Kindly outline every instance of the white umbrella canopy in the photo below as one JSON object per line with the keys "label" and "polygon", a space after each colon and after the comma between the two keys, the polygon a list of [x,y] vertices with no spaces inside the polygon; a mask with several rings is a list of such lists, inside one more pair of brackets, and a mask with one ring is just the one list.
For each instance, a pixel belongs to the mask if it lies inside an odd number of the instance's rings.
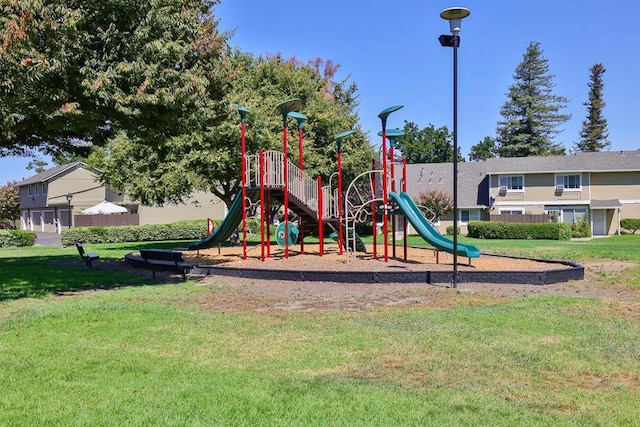
{"label": "white umbrella canopy", "polygon": [[103,201],[96,205],[86,209],[82,211],[82,215],[91,215],[108,214],[127,213],[128,209],[122,206],[107,201]]}

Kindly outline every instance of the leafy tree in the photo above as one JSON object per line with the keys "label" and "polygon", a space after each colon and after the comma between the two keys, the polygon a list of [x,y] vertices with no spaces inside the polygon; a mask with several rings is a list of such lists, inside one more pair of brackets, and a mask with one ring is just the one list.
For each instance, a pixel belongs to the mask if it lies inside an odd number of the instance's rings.
{"label": "leafy tree", "polygon": [[30,154],[34,149],[53,155],[62,151],[86,155],[94,145],[102,145],[112,138],[124,135],[140,142],[154,144],[190,133],[195,129],[214,125],[225,113],[222,101],[226,87],[226,77],[222,67],[226,38],[218,32],[211,10],[218,0],[189,0],[133,2],[122,0],[83,1],[79,0],[6,0],[0,8],[0,156]]}
{"label": "leafy tree", "polygon": [[30,161],[29,162],[26,167],[27,170],[32,170],[36,173],[38,173],[42,172],[47,169],[48,164],[46,161],[39,159],[34,159]]}
{"label": "leafy tree", "polygon": [[581,140],[576,146],[579,151],[588,152],[601,151],[610,147],[612,143],[607,140],[608,136],[607,125],[607,121],[603,114],[603,110],[606,104],[603,98],[603,93],[604,87],[603,74],[607,71],[601,63],[596,63],[590,69],[590,80],[588,84],[589,89],[588,100],[582,104],[587,107],[587,119],[583,122],[580,134]]}
{"label": "leafy tree", "polygon": [[537,155],[553,155],[564,154],[564,149],[561,145],[554,143],[553,137],[561,131],[557,128],[569,120],[571,116],[566,114],[561,114],[560,110],[566,107],[569,99],[552,94],[554,86],[553,79],[554,75],[549,73],[549,65],[538,42],[531,42],[523,56],[523,60],[516,68],[514,76],[515,82],[510,86],[506,101],[501,108],[500,112],[503,119],[498,122],[497,131],[498,154],[502,157],[521,157]]}
{"label": "leafy tree", "polygon": [[497,149],[496,144],[494,139],[488,136],[487,135],[484,139],[477,144],[471,147],[469,155],[469,161],[481,161],[496,157],[497,155]]}
{"label": "leafy tree", "polygon": [[[453,149],[452,136],[449,132],[446,126],[436,129],[433,124],[421,129],[415,123],[405,120],[405,124],[403,130],[405,135],[398,139],[398,148],[406,158],[408,163],[444,163],[453,161]],[[458,147],[458,161],[465,161],[460,152]]]}
{"label": "leafy tree", "polygon": [[[106,180],[115,190],[127,192],[129,196],[148,204],[180,201],[195,190],[211,191],[229,206],[239,190],[241,165],[240,117],[232,105],[248,107],[246,142],[248,155],[255,154],[261,149],[282,149],[282,116],[275,111],[276,104],[294,97],[302,99],[301,112],[309,118],[304,124],[304,168],[311,177],[322,175],[325,182],[336,169],[337,150],[334,136],[347,129],[358,128],[356,86],[332,79],[336,66],[317,59],[312,65],[302,63],[294,58],[284,59],[278,55],[265,58],[257,58],[236,50],[228,53],[227,62],[231,69],[230,92],[227,97],[232,106],[225,120],[216,126],[196,131],[186,137],[171,138],[161,145],[149,146],[125,135],[120,136],[106,147],[104,159],[98,166],[106,172]],[[369,167],[373,152],[361,131],[343,143],[343,168],[346,180]],[[296,165],[299,159],[297,122],[290,118],[288,127],[289,157]]]}
{"label": "leafy tree", "polygon": [[430,190],[420,192],[415,199],[416,205],[426,207],[434,214],[435,218],[442,218],[453,209],[453,198],[449,193],[442,190]]}
{"label": "leafy tree", "polygon": [[20,218],[19,199],[19,192],[15,181],[13,182],[8,182],[4,185],[0,186],[0,225],[14,222]]}

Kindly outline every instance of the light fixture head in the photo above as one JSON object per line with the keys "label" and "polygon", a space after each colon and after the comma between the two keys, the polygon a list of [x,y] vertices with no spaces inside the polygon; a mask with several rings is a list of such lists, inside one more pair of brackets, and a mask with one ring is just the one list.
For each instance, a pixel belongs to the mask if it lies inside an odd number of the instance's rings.
{"label": "light fixture head", "polygon": [[443,10],[440,14],[441,18],[449,21],[451,33],[455,36],[457,36],[461,29],[461,20],[465,18],[470,15],[469,9],[462,7],[451,7]]}

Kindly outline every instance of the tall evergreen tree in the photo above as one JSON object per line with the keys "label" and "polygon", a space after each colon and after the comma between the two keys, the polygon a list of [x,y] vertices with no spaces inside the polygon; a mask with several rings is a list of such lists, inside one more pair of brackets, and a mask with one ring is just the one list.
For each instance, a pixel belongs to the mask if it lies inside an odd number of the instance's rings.
{"label": "tall evergreen tree", "polygon": [[604,87],[603,74],[607,71],[601,63],[596,63],[590,69],[590,80],[588,84],[589,89],[588,100],[582,104],[587,107],[587,118],[583,122],[582,129],[580,133],[581,141],[575,146],[579,151],[588,152],[601,151],[610,147],[611,142],[607,140],[608,136],[607,125],[607,121],[603,114],[603,110],[606,105],[603,98],[603,91]]}
{"label": "tall evergreen tree", "polygon": [[522,61],[516,68],[514,76],[515,82],[511,85],[507,94],[508,99],[501,108],[500,112],[503,119],[498,122],[497,131],[498,153],[500,157],[523,157],[535,155],[553,155],[564,154],[564,148],[553,141],[553,137],[562,131],[558,128],[570,119],[571,115],[559,113],[569,103],[567,98],[552,93],[555,86],[553,79],[554,75],[549,73],[549,66],[548,61],[544,56],[539,42],[531,42],[527,48]]}

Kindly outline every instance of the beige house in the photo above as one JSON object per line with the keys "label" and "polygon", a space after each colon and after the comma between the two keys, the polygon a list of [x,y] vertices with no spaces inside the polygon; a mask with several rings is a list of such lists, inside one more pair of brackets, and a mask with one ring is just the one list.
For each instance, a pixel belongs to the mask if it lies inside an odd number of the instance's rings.
{"label": "beige house", "polygon": [[[515,158],[495,158],[480,162],[462,162],[458,164],[458,220],[462,234],[466,233],[466,224],[472,220],[489,220],[489,215],[532,214],[555,214],[560,221],[567,223],[579,222],[583,218],[589,222],[593,235],[606,235],[618,233],[620,218],[640,218],[640,151],[608,152],[578,153],[574,155]],[[415,198],[419,192],[434,189],[440,189],[452,193],[452,164],[419,164],[407,165],[407,186],[409,194]],[[444,232],[446,227],[453,224],[452,215],[437,222],[440,230]]]}
{"label": "beige house", "polygon": [[42,232],[60,233],[63,227],[74,226],[74,217],[80,214],[83,210],[106,200],[127,207],[131,214],[137,215],[137,224],[159,224],[179,221],[211,218],[216,219],[223,218],[226,213],[226,205],[211,193],[196,193],[181,205],[168,204],[162,207],[145,206],[109,190],[99,180],[101,172],[91,168],[81,161],[55,167],[37,174],[17,184],[20,197],[21,229]]}

